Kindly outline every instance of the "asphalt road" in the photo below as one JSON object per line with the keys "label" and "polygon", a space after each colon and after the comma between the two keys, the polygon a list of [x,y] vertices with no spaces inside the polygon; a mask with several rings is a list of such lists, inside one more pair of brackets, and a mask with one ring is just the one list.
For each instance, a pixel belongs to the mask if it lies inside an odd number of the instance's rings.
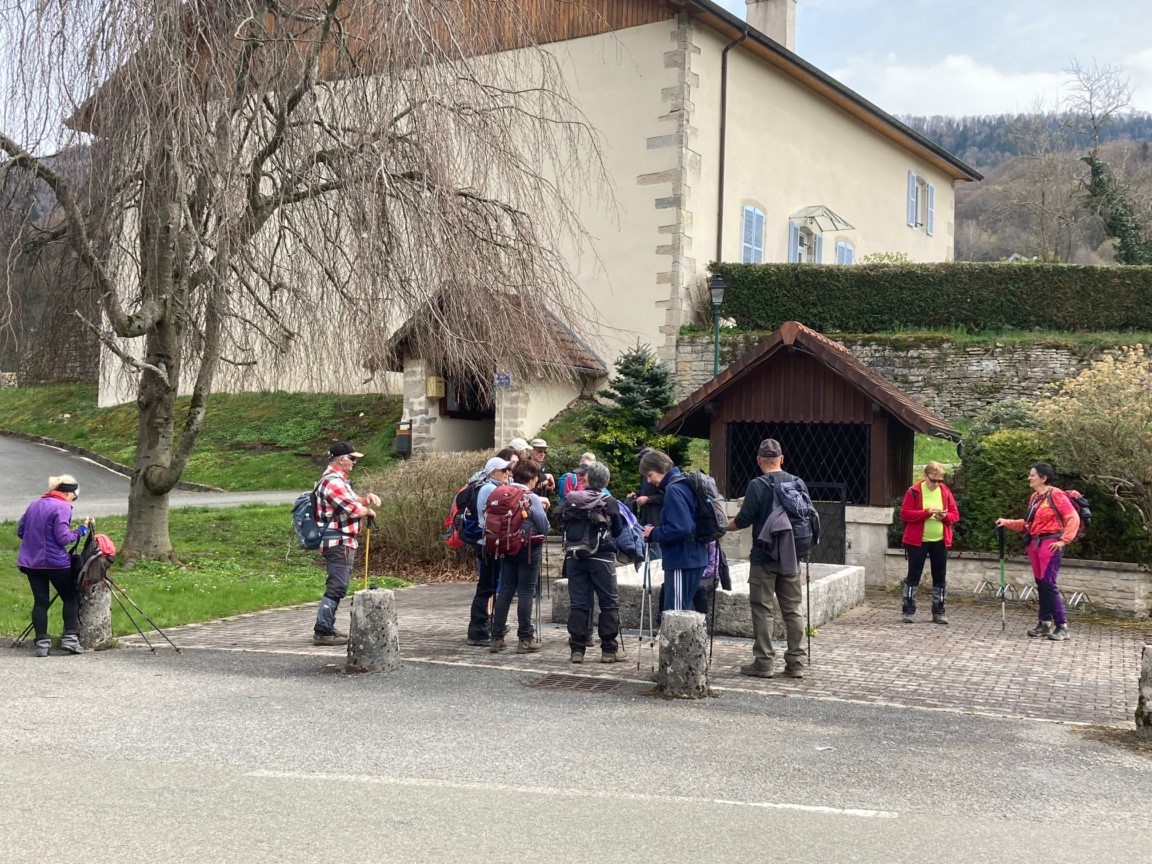
{"label": "asphalt road", "polygon": [[1030,861],[1091,862],[1147,860],[1152,764],[1146,757],[1090,740],[1064,725],[736,693],[692,703],[654,699],[635,684],[601,695],[526,688],[534,674],[410,662],[394,675],[342,675],[338,650],[331,658],[194,651],[151,655],[139,649],[42,659],[0,647],[0,863],[40,860],[186,862],[473,862],[485,860],[652,862],[1001,862]]}
{"label": "asphalt road", "polygon": [[[126,477],[88,460],[58,448],[0,436],[0,521],[19,519],[29,503],[45,492],[49,476],[68,474],[75,476],[80,487],[80,497],[74,507],[74,516],[79,519],[89,516],[96,517],[127,513],[129,481]],[[250,503],[291,503],[299,493],[286,491],[227,493],[207,493],[175,491],[170,496],[170,506],[175,507],[205,506],[210,507],[224,507]]]}

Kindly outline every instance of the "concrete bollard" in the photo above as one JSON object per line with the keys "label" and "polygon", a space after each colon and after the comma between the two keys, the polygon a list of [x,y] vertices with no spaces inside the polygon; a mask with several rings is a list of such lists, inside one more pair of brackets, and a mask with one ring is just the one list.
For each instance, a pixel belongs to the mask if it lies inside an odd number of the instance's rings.
{"label": "concrete bollard", "polygon": [[111,620],[111,590],[105,581],[101,580],[78,591],[79,613],[79,641],[84,650],[91,650],[108,644],[112,641],[113,635]]}
{"label": "concrete bollard", "polygon": [[1135,713],[1135,722],[1137,730],[1148,736],[1152,736],[1152,645],[1146,643],[1142,650],[1141,669],[1138,692],[1138,703]]}
{"label": "concrete bollard", "polygon": [[705,617],[699,613],[688,611],[667,611],[663,615],[659,633],[659,670],[657,674],[657,689],[664,695],[677,698],[702,698],[710,695],[707,674],[708,650]]}
{"label": "concrete bollard", "polygon": [[374,589],[357,591],[353,597],[347,655],[347,671],[390,672],[400,668],[399,628],[394,603],[394,594],[391,590]]}

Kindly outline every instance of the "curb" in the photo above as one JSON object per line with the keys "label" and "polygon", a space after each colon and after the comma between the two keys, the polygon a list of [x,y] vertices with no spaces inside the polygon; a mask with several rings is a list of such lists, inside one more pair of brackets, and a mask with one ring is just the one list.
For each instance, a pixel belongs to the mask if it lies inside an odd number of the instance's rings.
{"label": "curb", "polygon": [[[38,435],[10,430],[0,429],[0,436],[16,439],[53,447],[75,454],[126,477],[131,478],[132,474],[132,469],[86,448]],[[182,491],[209,492],[223,493],[228,490],[204,484],[181,481],[174,488]]]}

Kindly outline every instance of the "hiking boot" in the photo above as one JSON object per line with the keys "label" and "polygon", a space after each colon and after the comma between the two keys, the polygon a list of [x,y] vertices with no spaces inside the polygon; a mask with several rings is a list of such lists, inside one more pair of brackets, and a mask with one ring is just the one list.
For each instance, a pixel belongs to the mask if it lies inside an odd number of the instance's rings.
{"label": "hiking boot", "polygon": [[68,653],[74,655],[78,655],[84,653],[83,649],[76,634],[65,634],[61,640],[61,648]]}
{"label": "hiking boot", "polygon": [[49,656],[51,646],[52,642],[50,637],[45,637],[43,638],[36,639],[34,644],[36,657],[45,657]]}
{"label": "hiking boot", "polygon": [[1062,625],[1063,626],[1056,627],[1055,630],[1047,635],[1047,639],[1051,641],[1066,641],[1069,637],[1066,627]]}
{"label": "hiking boot", "polygon": [[934,614],[932,617],[932,623],[937,624],[944,625],[948,625],[949,623],[948,619],[942,614]]}
{"label": "hiking boot", "polygon": [[774,677],[774,673],[771,667],[765,668],[754,664],[740,666],[740,673],[749,677],[768,678]]}
{"label": "hiking boot", "polygon": [[489,638],[467,638],[467,645],[475,647],[490,647],[493,641]]}
{"label": "hiking boot", "polygon": [[902,616],[902,622],[906,624],[910,624],[914,623],[914,615],[911,613],[904,613]]}
{"label": "hiking boot", "polygon": [[574,664],[581,664],[584,659],[584,651],[572,651],[570,657],[570,662]]}
{"label": "hiking boot", "polygon": [[539,652],[542,647],[540,640],[535,638],[529,639],[520,639],[516,651],[517,654],[526,654]]}
{"label": "hiking boot", "polygon": [[334,628],[333,635],[338,639],[348,640],[349,635],[347,632]]}
{"label": "hiking boot", "polygon": [[498,653],[504,651],[506,646],[505,639],[502,637],[490,639],[489,653]]}
{"label": "hiking boot", "polygon": [[1033,628],[1027,631],[1028,637],[1043,637],[1048,636],[1053,633],[1055,628],[1053,622],[1049,620],[1042,620]]}
{"label": "hiking boot", "polygon": [[334,632],[326,634],[315,632],[313,638],[313,644],[317,646],[322,646],[329,647],[345,645],[347,642],[347,636],[341,637]]}
{"label": "hiking boot", "polygon": [[617,650],[612,652],[606,651],[602,651],[601,658],[601,663],[608,663],[625,662],[627,658],[622,648],[618,648]]}
{"label": "hiking boot", "polygon": [[805,673],[802,665],[796,665],[792,666],[786,666],[785,673],[789,678],[800,679],[804,678]]}

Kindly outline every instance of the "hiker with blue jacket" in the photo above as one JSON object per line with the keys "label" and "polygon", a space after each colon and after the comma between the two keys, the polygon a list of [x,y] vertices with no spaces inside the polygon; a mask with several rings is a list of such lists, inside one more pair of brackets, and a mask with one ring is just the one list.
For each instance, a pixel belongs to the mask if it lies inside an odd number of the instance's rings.
{"label": "hiker with blue jacket", "polygon": [[592,646],[591,615],[594,594],[600,609],[597,626],[600,639],[602,663],[623,662],[626,658],[620,642],[619,592],[616,571],[617,548],[631,546],[631,537],[622,517],[620,504],[606,490],[610,477],[610,469],[599,461],[588,464],[585,478],[586,488],[569,492],[558,511],[564,528],[565,552],[565,572],[568,583],[570,609],[567,623],[571,663],[582,663],[586,650]]}
{"label": "hiker with blue jacket", "polygon": [[795,480],[803,486],[803,481],[782,470],[783,455],[780,443],[774,439],[764,439],[758,447],[756,462],[762,474],[748,482],[740,511],[728,524],[729,532],[752,527],[754,537],[759,538],[765,525],[775,519],[779,530],[769,531],[770,542],[755,541],[750,554],[749,598],[753,628],[753,663],[741,666],[740,673],[751,677],[770,678],[774,675],[775,653],[772,643],[773,616],[771,600],[775,595],[785,626],[788,646],[785,655],[785,674],[793,678],[802,678],[805,654],[803,645],[805,626],[801,608],[803,593],[791,524],[782,507],[775,506],[775,484]]}
{"label": "hiker with blue jacket", "polygon": [[661,544],[665,585],[662,595],[662,611],[675,610],[691,610],[693,598],[708,562],[707,544],[696,541],[696,496],[690,483],[667,454],[659,450],[651,450],[641,458],[639,468],[641,475],[663,495],[662,524],[656,526],[649,524],[644,527],[644,538],[651,544]]}

